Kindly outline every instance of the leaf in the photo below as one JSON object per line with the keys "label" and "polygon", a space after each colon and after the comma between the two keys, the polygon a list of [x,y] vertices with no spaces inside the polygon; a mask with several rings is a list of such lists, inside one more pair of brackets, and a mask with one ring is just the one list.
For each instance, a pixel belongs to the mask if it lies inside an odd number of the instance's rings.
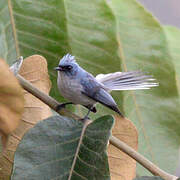
{"label": "leaf", "polygon": [[[76,58],[81,65],[89,68],[89,71],[95,73],[99,72],[104,73],[111,72],[103,64],[111,65],[112,61],[114,66],[111,67],[111,71],[115,71],[119,69],[120,63],[117,52],[116,28],[113,14],[107,5],[104,0],[96,1],[89,1],[79,0],[75,2],[72,0],[65,1],[61,0],[46,1],[42,0],[38,1],[34,0],[29,1],[19,0],[11,0],[7,1],[3,0],[3,12],[7,10],[11,14],[7,18],[12,29],[15,39],[16,53],[25,57],[35,54],[39,54],[44,56],[48,60],[49,70],[53,85],[52,96],[62,100],[56,86],[56,76],[53,68],[58,65],[59,60],[64,54],[69,52],[76,56]],[[6,53],[11,54],[4,50],[0,50],[3,55]],[[0,36],[5,36],[3,28]],[[4,22],[0,22],[4,28]],[[4,44],[6,43],[6,39],[4,39]],[[8,61],[12,61],[10,57]]]}
{"label": "leaf", "polygon": [[15,28],[12,28],[12,17],[11,19],[12,13],[11,14],[9,10],[10,10],[8,5],[10,1],[8,0],[1,0],[0,3],[0,16],[1,14],[0,23],[0,58],[1,58],[5,59],[9,64],[13,64],[12,63],[16,58],[16,42],[13,35],[13,30],[14,32]]}
{"label": "leaf", "polygon": [[[16,130],[7,138],[4,139],[4,141],[7,145],[6,147],[0,156],[0,177],[3,179],[9,179],[9,178],[11,174],[14,157],[14,154],[16,150],[16,148],[19,143],[25,132],[31,128],[39,121],[48,117],[52,114],[50,108],[35,97],[24,90],[24,94],[25,102],[24,109],[25,109],[20,123]],[[24,60],[20,70],[20,74],[38,88],[48,94],[50,89],[50,84],[48,76],[47,67],[47,63],[46,61],[43,57],[36,55],[29,57]],[[8,78],[8,83],[11,82]],[[14,79],[17,81],[15,77]]]}
{"label": "leaf", "polygon": [[179,62],[180,56],[180,30],[174,27],[168,26],[164,26],[164,28],[167,38],[169,46],[172,59],[175,67],[176,75],[176,82],[178,87],[179,93],[180,95],[180,60]]}
{"label": "leaf", "polygon": [[[11,64],[13,59],[14,61],[16,54],[19,56],[21,55],[25,57],[29,56],[33,54],[39,54],[44,56],[49,60],[49,68],[51,71],[53,83],[54,85],[56,82],[55,71],[54,73],[53,69],[57,64],[59,57],[70,51],[65,20],[66,16],[63,1],[56,0],[50,1],[27,1],[19,0],[21,1],[13,0],[2,0],[0,3],[0,11],[3,17],[0,21],[0,38],[3,41],[1,50],[0,51],[0,57],[6,57],[7,61]],[[56,85],[56,89],[52,92],[56,97],[60,97]]]}
{"label": "leaf", "polygon": [[4,134],[3,138],[14,131],[17,127],[20,121],[24,108],[24,101],[22,89],[18,81],[15,77],[12,72],[11,73],[7,64],[6,64],[4,60],[0,59],[0,85],[0,135]]}
{"label": "leaf", "polygon": [[[4,16],[0,21],[0,37],[2,41],[3,48],[0,48],[0,53],[4,57],[8,53],[10,63],[14,53],[25,57],[34,54],[40,54],[47,58],[48,63],[53,86],[53,91],[51,94],[59,100],[63,100],[60,96],[56,86],[56,78],[52,70],[57,65],[59,60],[65,53],[69,52],[76,56],[77,62],[84,68],[95,75],[99,73],[106,73],[125,70],[131,71],[136,70],[146,71],[153,75],[160,82],[160,86],[151,90],[121,93],[122,92],[113,92],[113,95],[120,109],[137,127],[139,134],[139,151],[163,169],[173,173],[177,159],[178,148],[177,139],[179,139],[179,123],[180,113],[178,108],[180,104],[176,102],[178,96],[175,79],[175,71],[171,59],[164,31],[158,22],[140,5],[134,0],[112,0],[109,4],[104,0],[75,0],[55,0],[51,1],[45,0],[11,0],[7,1],[3,0],[1,3],[1,12]],[[98,113],[95,117],[113,112],[98,104]],[[143,169],[139,167],[138,174],[146,174]],[[78,114],[82,114],[82,108],[78,108]],[[10,31],[5,31],[7,22]],[[7,32],[10,34],[8,40],[6,40]],[[9,48],[5,48],[5,44],[9,44]],[[14,43],[8,42],[13,39]],[[5,50],[13,48],[11,51]]]}
{"label": "leaf", "polygon": [[[21,179],[40,179],[67,179],[71,168],[73,159],[76,151],[77,146],[81,133],[82,127],[82,123],[65,117],[58,116],[54,116],[47,119],[38,123],[36,126],[26,133],[18,147],[15,156],[15,160],[13,169],[12,180]],[[96,179],[101,180],[110,179],[109,175],[109,171],[106,150],[111,128],[113,123],[113,118],[110,116],[105,116],[96,120],[87,127],[80,149],[72,176],[72,179]]]}
{"label": "leaf", "polygon": [[[136,161],[134,160],[129,156],[110,144],[108,147],[108,157],[110,169],[111,176],[111,180],[132,180],[136,175]],[[120,118],[117,116],[115,116],[115,124],[112,130],[112,135],[124,142],[137,151],[138,147],[138,134],[136,129],[132,122],[130,120],[123,118],[125,119]]]}
{"label": "leaf", "polygon": [[[135,1],[129,0],[124,1],[122,0],[112,0],[110,3],[112,9],[115,14],[118,32],[119,51],[123,64],[122,68],[126,71],[137,70],[148,72],[156,78],[160,85],[158,87],[151,90],[137,91],[130,91],[123,93],[124,104],[123,105],[126,116],[135,124],[139,133],[139,152],[152,161],[161,168],[172,173],[174,172],[177,161],[178,146],[177,141],[180,137],[179,131],[180,125],[179,121],[180,117],[179,104],[176,100],[178,97],[175,78],[175,70],[170,56],[165,34],[159,23],[139,4]],[[138,166],[138,174],[142,175],[147,174],[141,166]]]}
{"label": "leaf", "polygon": [[163,180],[161,177],[157,176],[141,176],[143,177],[138,177],[133,180]]}

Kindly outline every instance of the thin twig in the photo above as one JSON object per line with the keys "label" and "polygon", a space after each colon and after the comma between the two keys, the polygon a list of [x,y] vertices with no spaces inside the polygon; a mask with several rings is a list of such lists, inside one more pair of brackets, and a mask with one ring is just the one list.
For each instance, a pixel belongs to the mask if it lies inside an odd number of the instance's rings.
{"label": "thin twig", "polygon": [[58,111],[57,112],[57,107],[60,103],[50,96],[45,93],[41,91],[30,83],[29,81],[25,80],[22,76],[18,74],[17,76],[16,76],[20,83],[23,88],[30,93],[39,99],[46,104],[51,108],[61,115],[67,116],[76,120],[80,119],[81,118],[71,112],[64,108],[62,108]]}
{"label": "thin twig", "polygon": [[134,159],[144,167],[150,171],[153,175],[162,177],[163,179],[168,180],[174,180],[178,178],[179,177],[174,176],[170,174],[169,174],[161,169],[150,161],[143,156],[132,148],[123,142],[121,141],[117,138],[113,136],[111,136],[110,141],[110,143],[122,151],[127,154],[132,158]]}
{"label": "thin twig", "polygon": [[[110,143],[122,151],[127,154],[132,158],[134,159],[144,167],[150,171],[153,175],[162,177],[163,179],[168,180],[174,180],[179,178],[170,174],[169,174],[162,170],[154,164],[139,153],[120,140],[113,136],[111,136],[110,139]],[[22,87],[30,93],[42,101],[54,110],[56,111],[58,105],[60,104],[60,103],[51,97],[46,94],[35,87],[29,82],[19,75],[17,75],[17,79],[18,79]],[[57,111],[60,115],[63,115],[74,119],[77,120],[81,119],[81,118],[64,108],[60,109],[62,110]],[[78,145],[81,143],[80,140]],[[76,159],[72,160],[75,161],[76,161]]]}

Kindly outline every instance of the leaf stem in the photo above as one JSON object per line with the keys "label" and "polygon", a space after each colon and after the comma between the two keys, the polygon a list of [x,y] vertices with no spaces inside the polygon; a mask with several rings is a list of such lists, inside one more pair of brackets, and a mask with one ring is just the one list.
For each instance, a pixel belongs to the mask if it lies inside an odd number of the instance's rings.
{"label": "leaf stem", "polygon": [[[113,136],[111,136],[110,139],[110,143],[122,151],[127,154],[132,158],[134,159],[144,167],[150,171],[153,175],[162,177],[163,179],[168,180],[174,180],[179,178],[175,176],[170,174],[169,174],[162,170],[154,164],[132,148],[120,140]],[[36,97],[46,104],[54,110],[56,111],[57,107],[60,103],[53,98],[48,95],[32,85],[31,83],[26,80],[21,76],[19,74],[16,76],[20,83],[23,88]],[[61,115],[63,115],[74,119],[77,120],[81,119],[81,118],[64,108],[63,108],[56,112],[59,113]],[[82,138],[86,128],[89,123],[86,123],[89,121],[85,121],[81,135],[78,145],[80,148],[81,141],[82,143]],[[73,165],[71,169],[69,179],[71,175],[72,177],[72,172],[74,168],[78,152],[79,152],[79,149],[78,147],[75,156],[75,157],[73,160]]]}
{"label": "leaf stem", "polygon": [[80,146],[81,146],[85,131],[87,127],[92,121],[88,119],[85,119],[81,133],[81,134],[78,144],[75,155],[73,161],[72,165],[68,179],[68,180],[72,180],[71,179],[73,172],[73,171],[75,167],[76,162],[80,148]]}
{"label": "leaf stem", "polygon": [[14,41],[15,43],[16,53],[18,57],[20,56],[19,45],[18,46],[17,34],[15,24],[13,13],[13,10],[11,0],[8,0],[8,6],[10,17],[11,24],[13,32]]}

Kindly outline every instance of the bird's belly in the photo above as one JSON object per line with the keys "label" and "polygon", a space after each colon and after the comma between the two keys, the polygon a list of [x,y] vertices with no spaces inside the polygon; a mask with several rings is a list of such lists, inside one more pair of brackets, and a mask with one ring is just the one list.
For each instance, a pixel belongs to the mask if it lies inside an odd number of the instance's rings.
{"label": "bird's belly", "polygon": [[68,100],[74,103],[75,104],[87,105],[91,105],[95,104],[95,101],[82,94],[82,91],[83,89],[80,83],[77,81],[73,79],[71,79],[64,77],[65,78],[61,77],[63,78],[59,78],[58,83],[58,85],[61,95]]}

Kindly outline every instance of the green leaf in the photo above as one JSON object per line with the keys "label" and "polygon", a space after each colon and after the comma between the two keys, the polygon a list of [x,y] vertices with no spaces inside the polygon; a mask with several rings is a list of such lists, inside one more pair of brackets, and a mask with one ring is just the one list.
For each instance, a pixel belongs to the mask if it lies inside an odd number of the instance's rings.
{"label": "green leaf", "polygon": [[[175,171],[177,160],[179,142],[180,132],[179,134],[180,124],[180,113],[179,109],[180,105],[177,101],[178,95],[176,85],[174,67],[169,53],[168,44],[164,31],[158,22],[139,4],[135,1],[131,0],[112,0],[110,4],[113,11],[115,13],[117,25],[119,46],[119,50],[123,64],[122,68],[126,71],[136,70],[140,70],[151,73],[156,78],[159,83],[159,87],[154,88],[151,90],[129,91],[124,93],[124,103],[123,105],[125,113],[130,120],[132,120],[138,129],[139,135],[139,152],[155,163],[161,168],[172,173]],[[138,170],[139,175],[147,175],[147,172],[145,173],[143,168],[139,165]]]}
{"label": "green leaf", "polygon": [[179,93],[180,95],[180,29],[178,29],[174,27],[168,26],[164,26],[164,28],[167,38],[169,46],[172,59],[175,67],[176,73],[176,82],[178,87]]}
{"label": "green leaf", "polygon": [[[49,70],[53,84],[53,88],[51,94],[58,99],[62,99],[56,86],[56,73],[53,69],[58,63],[60,58],[66,53],[72,53],[83,67],[88,67],[89,72],[96,74],[97,72],[106,73],[119,70],[120,62],[117,53],[118,49],[116,35],[115,19],[111,11],[104,0],[97,1],[95,0],[91,1],[77,0],[79,1],[67,0],[68,1],[60,0],[47,1],[41,0],[38,1],[34,0],[9,0],[9,11],[10,15],[9,22],[12,21],[13,33],[15,38],[15,42],[17,54],[25,57],[34,54],[39,54],[44,56],[48,59]],[[113,61],[113,66],[109,69],[105,66],[111,66]],[[4,0],[4,3],[7,7],[7,1]],[[2,54],[5,53],[2,49]]]}
{"label": "green leaf", "polygon": [[6,59],[9,64],[12,64],[13,61],[16,60],[16,51],[15,47],[16,45],[13,35],[12,20],[10,16],[9,6],[8,6],[9,4],[7,0],[1,0],[0,3],[0,38],[0,58]]}
{"label": "green leaf", "polygon": [[[82,127],[82,123],[74,120],[59,116],[54,116],[40,122],[33,128],[26,133],[18,147],[15,154],[14,165],[13,169],[12,180],[27,179],[35,180],[54,179],[67,179],[69,175],[72,164],[73,159],[76,151],[78,142],[81,134]],[[113,120],[112,116],[104,116],[94,121],[93,123],[89,124],[84,134],[82,143],[78,154],[76,163],[72,175],[72,179],[96,179],[101,180],[110,179],[107,155],[106,152],[107,144],[110,134],[111,129],[113,124]]]}
{"label": "green leaf", "polygon": [[161,177],[157,176],[144,176],[136,178],[133,180],[163,180]]}
{"label": "green leaf", "polygon": [[[44,0],[7,0],[9,1],[2,0],[0,7],[7,8],[0,12],[7,11],[10,15],[6,13],[0,21],[0,38],[3,42],[1,45],[9,42],[4,38],[7,33],[4,29],[5,23],[9,22],[10,34],[8,37],[12,42],[10,47],[11,51],[5,51],[0,47],[0,53],[4,57],[8,54],[8,61],[14,60],[13,54],[19,54],[25,57],[37,53],[46,57],[48,61],[49,69],[53,85],[52,96],[62,100],[56,86],[56,78],[52,69],[57,65],[59,60],[65,53],[69,52],[76,56],[77,62],[84,68],[95,75],[99,73],[108,73],[118,71],[127,71],[137,70],[146,71],[153,75],[161,85],[151,90],[128,91],[124,93],[120,92],[113,92],[113,95],[120,109],[128,118],[132,120],[138,129],[139,133],[139,151],[144,155],[162,168],[172,173],[174,172],[177,162],[179,131],[180,126],[179,119],[180,119],[179,104],[177,101],[178,95],[175,78],[175,70],[169,53],[168,44],[163,30],[159,23],[140,5],[134,0],[111,0],[109,4],[104,0],[50,0],[52,1]],[[100,105],[97,106],[98,112],[97,116],[104,114],[113,113]],[[144,169],[139,168],[138,173],[145,174]],[[83,110],[77,107],[79,116]]]}

